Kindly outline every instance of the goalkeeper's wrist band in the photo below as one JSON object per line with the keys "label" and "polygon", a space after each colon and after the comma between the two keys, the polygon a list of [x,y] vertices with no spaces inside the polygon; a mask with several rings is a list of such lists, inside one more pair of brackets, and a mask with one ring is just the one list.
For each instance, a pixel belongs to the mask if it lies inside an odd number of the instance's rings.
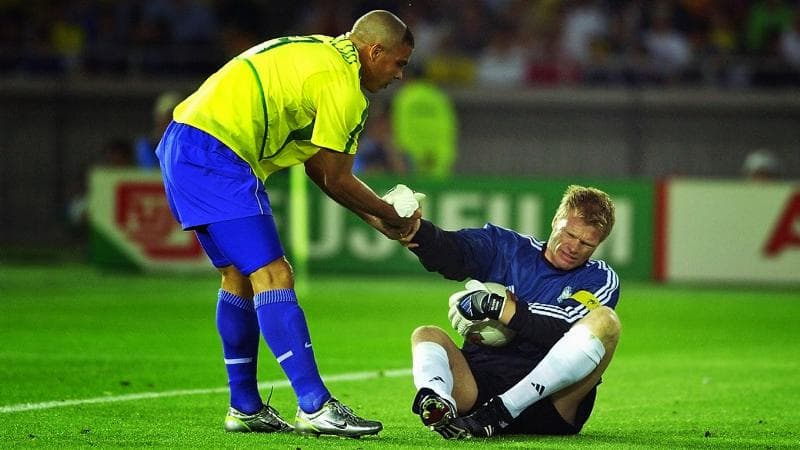
{"label": "goalkeeper's wrist band", "polygon": [[489,318],[493,319],[498,320],[502,312],[504,305],[505,300],[502,296],[492,293],[484,298],[481,305],[483,310]]}

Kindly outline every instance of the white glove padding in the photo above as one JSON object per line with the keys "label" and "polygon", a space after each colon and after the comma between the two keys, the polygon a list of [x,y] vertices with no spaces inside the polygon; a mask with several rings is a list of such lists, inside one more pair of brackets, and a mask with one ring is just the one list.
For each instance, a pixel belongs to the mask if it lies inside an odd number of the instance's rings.
{"label": "white glove padding", "polygon": [[419,202],[423,200],[427,195],[413,191],[404,184],[398,184],[382,197],[383,200],[392,205],[399,216],[404,217],[411,217],[420,206]]}
{"label": "white glove padding", "polygon": [[487,291],[506,297],[506,288],[501,284],[490,282],[484,283],[477,280],[469,280],[465,285],[466,290],[456,292],[449,297],[449,304],[448,317],[453,327],[459,335],[466,336],[471,326],[489,319],[475,320],[466,319],[457,308],[460,300],[468,294],[478,291]]}
{"label": "white glove padding", "polygon": [[465,285],[465,288],[470,291],[475,291],[482,290],[490,292],[501,296],[506,299],[506,287],[498,283],[492,282],[482,282],[474,279],[470,279]]}

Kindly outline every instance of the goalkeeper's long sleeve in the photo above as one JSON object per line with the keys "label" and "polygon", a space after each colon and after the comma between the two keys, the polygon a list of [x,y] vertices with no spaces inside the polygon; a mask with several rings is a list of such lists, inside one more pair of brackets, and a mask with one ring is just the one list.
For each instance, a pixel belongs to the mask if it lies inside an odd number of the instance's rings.
{"label": "goalkeeper's long sleeve", "polygon": [[561,319],[534,313],[527,308],[527,304],[519,301],[515,314],[509,322],[508,327],[517,332],[517,339],[525,339],[548,348],[555,344],[573,325]]}
{"label": "goalkeeper's long sleeve", "polygon": [[437,272],[446,278],[457,281],[462,281],[470,276],[470,268],[466,266],[468,259],[464,256],[467,246],[462,243],[460,237],[454,232],[443,230],[432,223],[423,219],[417,232],[411,242],[419,245],[411,250],[419,259],[423,266],[430,272]]}

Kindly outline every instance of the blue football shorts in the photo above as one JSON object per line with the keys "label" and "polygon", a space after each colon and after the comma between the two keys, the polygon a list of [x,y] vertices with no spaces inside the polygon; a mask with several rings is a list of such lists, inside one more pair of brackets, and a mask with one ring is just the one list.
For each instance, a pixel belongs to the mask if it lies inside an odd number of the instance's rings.
{"label": "blue football shorts", "polygon": [[253,172],[250,166],[222,142],[205,132],[189,125],[171,122],[156,150],[159,160],[167,198],[170,209],[184,230],[194,230],[202,246],[215,267],[225,267],[232,264],[243,274],[247,275],[284,255],[267,193],[263,184]]}
{"label": "blue football shorts", "polygon": [[246,276],[284,255],[272,215],[259,215],[198,226],[193,229],[201,245],[215,267],[220,268],[232,265],[236,267],[240,273]]}
{"label": "blue football shorts", "polygon": [[272,214],[270,203],[263,184],[253,172],[250,166],[222,142],[205,132],[188,125],[171,122],[156,150],[159,160],[167,197],[172,212],[185,230],[198,226],[256,215]]}

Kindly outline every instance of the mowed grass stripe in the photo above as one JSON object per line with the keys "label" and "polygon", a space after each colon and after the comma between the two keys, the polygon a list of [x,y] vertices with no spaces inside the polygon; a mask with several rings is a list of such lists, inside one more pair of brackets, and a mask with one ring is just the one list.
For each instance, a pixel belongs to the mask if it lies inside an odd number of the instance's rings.
{"label": "mowed grass stripe", "polygon": [[[83,405],[121,402],[172,397],[228,393],[228,387],[182,390],[175,390],[160,392],[147,392],[113,396],[107,396],[91,398],[19,404],[0,407],[0,413],[11,413]],[[391,370],[385,370],[345,373],[328,376],[323,376],[323,380],[328,383],[335,382],[360,381],[384,377],[391,378],[407,376],[411,374],[411,369],[395,369]],[[287,380],[273,380],[259,383],[259,388],[285,388],[291,386]]]}

